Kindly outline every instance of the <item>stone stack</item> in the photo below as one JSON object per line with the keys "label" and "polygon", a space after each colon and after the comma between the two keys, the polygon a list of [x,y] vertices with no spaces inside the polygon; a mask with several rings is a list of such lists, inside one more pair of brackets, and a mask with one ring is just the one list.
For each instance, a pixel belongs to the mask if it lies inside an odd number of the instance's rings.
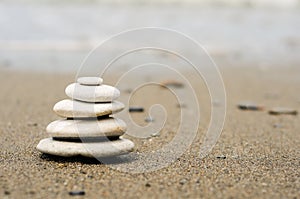
{"label": "stone stack", "polygon": [[124,105],[116,100],[120,95],[119,90],[114,87],[102,84],[103,80],[97,77],[82,77],[77,80],[77,83],[70,84],[65,91],[67,95],[70,99],[63,100],[57,103],[54,107],[54,112],[65,119],[55,121],[49,124],[46,130],[51,137],[41,140],[37,147],[40,152],[48,154],[66,157],[77,156],[79,155],[87,157],[105,157],[121,155],[128,153],[134,149],[134,143],[129,140],[120,137],[126,132],[126,124],[121,120],[110,116],[114,113],[120,112],[124,109]]}

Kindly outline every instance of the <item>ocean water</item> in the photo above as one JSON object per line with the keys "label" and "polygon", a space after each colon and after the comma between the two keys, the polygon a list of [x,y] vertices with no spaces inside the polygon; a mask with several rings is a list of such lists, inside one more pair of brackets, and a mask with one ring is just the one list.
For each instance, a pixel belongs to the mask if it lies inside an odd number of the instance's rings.
{"label": "ocean water", "polygon": [[197,4],[198,5],[225,6],[241,6],[264,7],[278,7],[283,8],[281,7],[286,7],[290,8],[299,6],[300,4],[299,0],[150,0],[152,1],[146,0],[74,0],[71,2],[67,0],[2,0],[1,3],[21,3],[30,4],[34,3],[43,4],[68,4],[72,3],[72,4],[76,3],[85,4],[95,4],[100,3],[100,4],[104,3],[115,4],[138,4],[142,5],[157,4],[155,5],[164,4],[172,4],[189,5],[187,4],[193,5]]}
{"label": "ocean water", "polygon": [[[102,0],[86,1],[75,1],[71,3],[67,1],[0,1],[0,68],[7,68],[19,70],[32,70],[58,72],[75,72],[90,51],[100,43],[114,35],[127,30],[144,27],[158,27],[172,29],[185,34],[202,44],[215,61],[219,67],[235,66],[282,67],[299,65],[300,61],[299,55],[300,49],[300,23],[299,0],[267,0],[245,1],[233,0],[227,1],[223,0],[213,1],[183,1],[175,0],[153,1],[149,2],[145,1],[106,1]],[[179,42],[177,45],[192,53],[193,49]],[[121,42],[112,48],[119,48],[129,42],[136,42],[133,40]],[[161,41],[168,40],[168,37],[156,37],[152,40]],[[171,44],[177,41],[170,41]]]}

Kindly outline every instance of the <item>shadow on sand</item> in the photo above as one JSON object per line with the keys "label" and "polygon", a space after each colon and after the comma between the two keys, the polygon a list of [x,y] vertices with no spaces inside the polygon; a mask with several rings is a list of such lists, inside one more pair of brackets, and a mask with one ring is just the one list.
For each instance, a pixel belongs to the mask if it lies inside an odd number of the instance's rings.
{"label": "shadow on sand", "polygon": [[61,157],[47,154],[43,154],[39,157],[41,157],[41,159],[48,161],[52,161],[60,163],[64,163],[68,162],[71,163],[75,163],[79,162],[79,163],[95,165],[100,164],[104,164],[116,165],[120,164],[129,163],[135,161],[135,158],[131,155],[124,155],[112,157],[98,158],[90,158],[81,156],[67,157]]}

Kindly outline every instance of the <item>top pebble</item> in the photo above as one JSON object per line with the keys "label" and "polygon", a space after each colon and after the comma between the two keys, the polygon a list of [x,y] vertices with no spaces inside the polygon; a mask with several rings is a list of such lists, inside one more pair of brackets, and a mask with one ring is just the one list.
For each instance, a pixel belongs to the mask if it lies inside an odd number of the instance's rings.
{"label": "top pebble", "polygon": [[103,83],[103,79],[99,77],[81,77],[77,79],[77,82],[82,85],[89,86],[98,86],[102,84]]}

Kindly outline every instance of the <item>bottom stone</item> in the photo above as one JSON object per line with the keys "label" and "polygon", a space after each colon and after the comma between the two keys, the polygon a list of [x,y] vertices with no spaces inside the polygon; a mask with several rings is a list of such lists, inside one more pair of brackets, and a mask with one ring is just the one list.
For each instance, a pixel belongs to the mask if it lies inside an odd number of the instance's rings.
{"label": "bottom stone", "polygon": [[134,147],[134,143],[129,140],[121,138],[117,140],[104,142],[90,142],[84,143],[80,142],[58,141],[51,138],[48,138],[41,140],[37,146],[37,150],[43,153],[47,154],[60,156],[65,157],[69,157],[81,155],[81,156],[94,158],[101,157],[107,157],[121,155],[128,153],[132,151]]}

